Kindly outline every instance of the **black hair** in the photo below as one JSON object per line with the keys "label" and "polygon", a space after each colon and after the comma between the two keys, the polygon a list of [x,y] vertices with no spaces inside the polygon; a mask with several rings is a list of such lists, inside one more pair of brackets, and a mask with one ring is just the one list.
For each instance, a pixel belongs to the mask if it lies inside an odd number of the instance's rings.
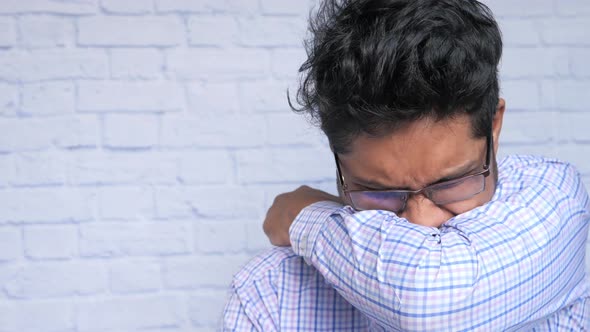
{"label": "black hair", "polygon": [[298,109],[289,102],[293,110],[307,113],[318,122],[335,152],[346,153],[353,139],[362,133],[377,136],[385,134],[408,122],[428,117],[440,120],[463,114],[470,114],[474,137],[486,137],[490,132],[499,97],[497,70],[502,51],[501,34],[489,8],[475,0],[325,0],[310,21],[311,38],[305,42],[308,58],[300,68],[302,78],[297,96]]}

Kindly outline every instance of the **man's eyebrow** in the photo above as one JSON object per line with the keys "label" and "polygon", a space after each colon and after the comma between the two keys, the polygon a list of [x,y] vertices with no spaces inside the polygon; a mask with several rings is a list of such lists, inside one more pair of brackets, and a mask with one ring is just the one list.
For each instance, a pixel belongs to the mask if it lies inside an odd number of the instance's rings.
{"label": "man's eyebrow", "polygon": [[392,188],[375,181],[363,179],[359,178],[355,176],[352,176],[352,178],[353,182],[364,187],[381,190],[395,189],[399,189],[397,188]]}
{"label": "man's eyebrow", "polygon": [[[469,161],[464,164],[457,167],[438,179],[425,185],[428,186],[442,182],[452,180],[466,175],[474,171],[478,166],[481,166],[474,161]],[[352,182],[365,187],[376,190],[415,190],[408,187],[394,187],[388,186],[373,180],[366,179],[362,179],[356,176],[352,175],[351,178]]]}
{"label": "man's eyebrow", "polygon": [[476,164],[474,161],[470,161],[470,162],[458,167],[439,179],[428,184],[428,186],[442,182],[453,180],[467,175],[472,172],[479,167],[480,167],[480,164]]}

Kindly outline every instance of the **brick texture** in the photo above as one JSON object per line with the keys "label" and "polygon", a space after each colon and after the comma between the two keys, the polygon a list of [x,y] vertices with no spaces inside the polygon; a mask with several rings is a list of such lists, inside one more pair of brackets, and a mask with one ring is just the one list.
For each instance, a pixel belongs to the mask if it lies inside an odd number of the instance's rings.
{"label": "brick texture", "polygon": [[[290,111],[285,96],[295,97],[299,67],[306,57],[303,47],[308,12],[319,0],[10,0],[0,2],[0,331],[23,332],[51,331],[108,332],[131,331],[215,331],[232,275],[254,254],[270,247],[261,227],[267,209],[276,195],[306,183],[334,193],[335,171],[326,140],[305,118]],[[586,0],[485,0],[500,20],[505,46],[501,69],[501,93],[508,103],[499,152],[501,156],[511,153],[534,153],[570,160],[580,171],[586,185],[590,187],[590,111],[585,97],[590,89],[590,6]]]}

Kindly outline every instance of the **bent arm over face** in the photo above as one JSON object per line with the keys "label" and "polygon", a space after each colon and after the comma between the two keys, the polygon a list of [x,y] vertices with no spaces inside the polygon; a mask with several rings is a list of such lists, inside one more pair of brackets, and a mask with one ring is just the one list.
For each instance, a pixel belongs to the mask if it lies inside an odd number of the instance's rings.
{"label": "bent arm over face", "polygon": [[590,297],[584,265],[586,236],[590,219],[590,201],[577,173],[570,165],[554,160],[530,157],[510,157],[500,163],[498,187],[493,200],[482,206],[452,218],[439,228],[416,225],[390,212],[381,210],[356,211],[337,202],[324,201],[305,208],[297,217],[291,229],[292,248],[277,248],[256,258],[237,274],[232,285],[232,300],[226,309],[226,330],[283,331],[317,330],[342,331],[468,331],[532,330],[551,331],[565,327],[576,331],[590,328]]}
{"label": "bent arm over face", "polygon": [[476,329],[496,331],[548,325],[550,331],[561,326],[590,328],[590,298],[585,269],[585,248],[590,217],[590,201],[577,173],[570,165],[553,160],[530,157],[511,157],[500,163],[500,177],[496,194],[491,202],[451,219],[439,229],[412,224],[390,212],[373,210],[357,212],[349,208],[337,208],[333,204],[319,203],[304,209],[291,228],[293,250],[316,268],[343,297],[377,324],[388,330],[419,331],[467,331]]}

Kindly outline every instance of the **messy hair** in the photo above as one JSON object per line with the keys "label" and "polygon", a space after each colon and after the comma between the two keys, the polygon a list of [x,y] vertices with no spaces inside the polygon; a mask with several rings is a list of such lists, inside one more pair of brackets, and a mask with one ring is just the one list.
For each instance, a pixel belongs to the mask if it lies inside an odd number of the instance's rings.
{"label": "messy hair", "polygon": [[489,134],[499,97],[497,68],[502,52],[501,34],[489,8],[476,0],[325,0],[310,19],[310,37],[305,44],[308,58],[300,68],[302,78],[297,94],[298,107],[291,106],[295,111],[307,113],[318,122],[335,152],[346,153],[353,139],[361,133],[376,136],[385,134],[409,122],[428,117],[438,121],[466,113],[471,117],[474,137],[484,137]]}

